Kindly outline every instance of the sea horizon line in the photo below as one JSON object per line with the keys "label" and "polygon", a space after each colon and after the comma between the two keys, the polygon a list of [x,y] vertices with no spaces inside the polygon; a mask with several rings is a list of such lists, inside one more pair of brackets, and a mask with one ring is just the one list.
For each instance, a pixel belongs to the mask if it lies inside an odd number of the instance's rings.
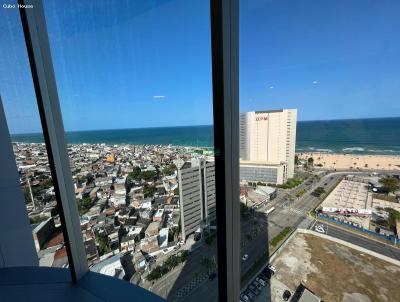
{"label": "sea horizon line", "polygon": [[[109,131],[126,130],[132,130],[151,129],[174,128],[178,128],[201,127],[213,127],[213,124],[202,124],[200,125],[189,125],[167,126],[144,127],[128,128],[120,128],[98,129],[94,129],[72,130],[65,130],[66,133],[89,132]],[[327,119],[305,120],[298,120],[297,123],[318,122],[325,122],[344,121],[367,120],[395,119],[400,119],[400,115],[395,117],[377,117],[357,118],[353,118],[331,119]],[[22,133],[10,133],[11,136],[26,135],[41,135],[43,132],[24,132],[26,133],[20,132]]]}

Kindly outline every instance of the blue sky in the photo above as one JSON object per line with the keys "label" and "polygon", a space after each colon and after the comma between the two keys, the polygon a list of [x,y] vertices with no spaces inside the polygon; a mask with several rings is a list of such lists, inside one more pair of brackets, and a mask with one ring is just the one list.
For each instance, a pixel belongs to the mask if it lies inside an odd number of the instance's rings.
{"label": "blue sky", "polygon": [[[62,1],[45,0],[45,11],[57,83],[66,130],[86,130],[212,124],[211,58],[208,1],[188,0],[160,1],[80,1],[76,0]],[[345,1],[283,1],[241,0],[240,31],[240,106],[242,111],[285,108],[298,108],[300,120],[332,119],[400,116],[400,39],[397,34],[400,27],[400,1],[349,0]],[[39,132],[40,126],[24,43],[17,10],[0,8],[0,91],[7,116],[11,133]]]}

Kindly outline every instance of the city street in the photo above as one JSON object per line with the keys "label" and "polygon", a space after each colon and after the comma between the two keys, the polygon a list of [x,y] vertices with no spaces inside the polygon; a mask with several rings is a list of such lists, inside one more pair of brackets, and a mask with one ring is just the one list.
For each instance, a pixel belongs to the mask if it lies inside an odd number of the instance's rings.
{"label": "city street", "polygon": [[340,239],[359,246],[370,250],[386,256],[400,261],[400,249],[393,247],[388,244],[382,243],[378,241],[361,236],[351,232],[347,231],[342,228],[334,226],[330,224],[326,224],[319,222],[316,223],[322,225],[327,229],[326,234],[333,237]]}
{"label": "city street", "polygon": [[[313,221],[306,215],[319,204],[322,200],[310,194],[318,187],[324,187],[325,191],[328,192],[333,189],[342,177],[350,172],[334,172],[323,176],[312,182],[308,179],[294,189],[278,189],[277,197],[270,202],[258,209],[250,216],[246,219],[242,219],[241,223],[242,235],[242,247],[241,255],[247,254],[249,258],[245,261],[241,260],[241,275],[245,274],[252,266],[256,261],[269,252],[268,246],[268,242],[276,236],[286,227],[291,227],[294,229],[300,226],[304,228],[310,227]],[[172,298],[180,289],[185,288],[196,276],[205,272],[203,265],[200,262],[203,256],[212,257],[216,251],[209,246],[204,245],[189,255],[188,260],[183,266],[179,266],[150,286],[152,291],[162,296]],[[400,252],[394,248],[393,251],[385,251],[388,247],[383,244],[363,238],[359,236],[329,226],[328,234],[337,238],[351,242],[397,259],[400,259]],[[202,297],[208,296],[210,302],[217,296],[218,291],[216,278],[213,280],[205,280],[197,285],[192,287],[182,299],[186,301],[205,301]],[[295,196],[296,193],[305,189],[306,193],[302,196],[293,200],[289,200],[288,196]],[[268,215],[264,211],[273,207],[276,209]],[[246,238],[246,234],[250,234],[252,238],[250,240]]]}
{"label": "city street", "polygon": [[[279,189],[278,196],[266,205],[258,209],[255,214],[246,221],[242,221],[242,237],[246,244],[242,249],[242,255],[247,254],[249,259],[242,261],[241,272],[242,275],[246,273],[258,259],[268,252],[268,242],[276,236],[286,227],[297,228],[307,216],[308,212],[316,207],[322,200],[310,194],[319,186],[324,187],[325,191],[330,191],[338,182],[345,173],[344,171],[339,173],[332,173],[321,177],[319,181],[315,181],[310,184],[309,181],[305,181],[297,187],[291,190],[285,190]],[[257,225],[263,228],[252,240],[246,240],[245,235],[255,226],[253,221],[257,221]],[[304,188],[307,192],[302,196],[292,201],[286,198],[289,194],[293,196]],[[275,210],[267,216],[264,212],[273,206]]]}

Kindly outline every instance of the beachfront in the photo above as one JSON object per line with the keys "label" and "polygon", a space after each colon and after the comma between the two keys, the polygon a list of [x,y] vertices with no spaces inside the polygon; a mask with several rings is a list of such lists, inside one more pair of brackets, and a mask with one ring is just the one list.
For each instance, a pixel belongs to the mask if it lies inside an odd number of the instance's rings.
{"label": "beachfront", "polygon": [[320,166],[324,168],[342,170],[340,169],[369,170],[379,170],[396,171],[400,171],[400,156],[380,155],[368,155],[346,154],[342,154],[310,152],[304,153],[297,153],[300,160],[306,160],[311,157],[314,159],[314,166]]}

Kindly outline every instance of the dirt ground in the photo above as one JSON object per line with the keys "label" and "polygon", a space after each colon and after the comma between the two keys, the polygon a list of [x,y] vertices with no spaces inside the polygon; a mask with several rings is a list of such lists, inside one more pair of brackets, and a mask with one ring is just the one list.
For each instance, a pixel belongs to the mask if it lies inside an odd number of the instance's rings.
{"label": "dirt ground", "polygon": [[278,257],[273,262],[278,270],[276,278],[294,291],[301,282],[325,301],[352,302],[360,302],[381,301],[385,302],[400,301],[400,267],[366,254],[331,241],[307,234],[297,234]]}

